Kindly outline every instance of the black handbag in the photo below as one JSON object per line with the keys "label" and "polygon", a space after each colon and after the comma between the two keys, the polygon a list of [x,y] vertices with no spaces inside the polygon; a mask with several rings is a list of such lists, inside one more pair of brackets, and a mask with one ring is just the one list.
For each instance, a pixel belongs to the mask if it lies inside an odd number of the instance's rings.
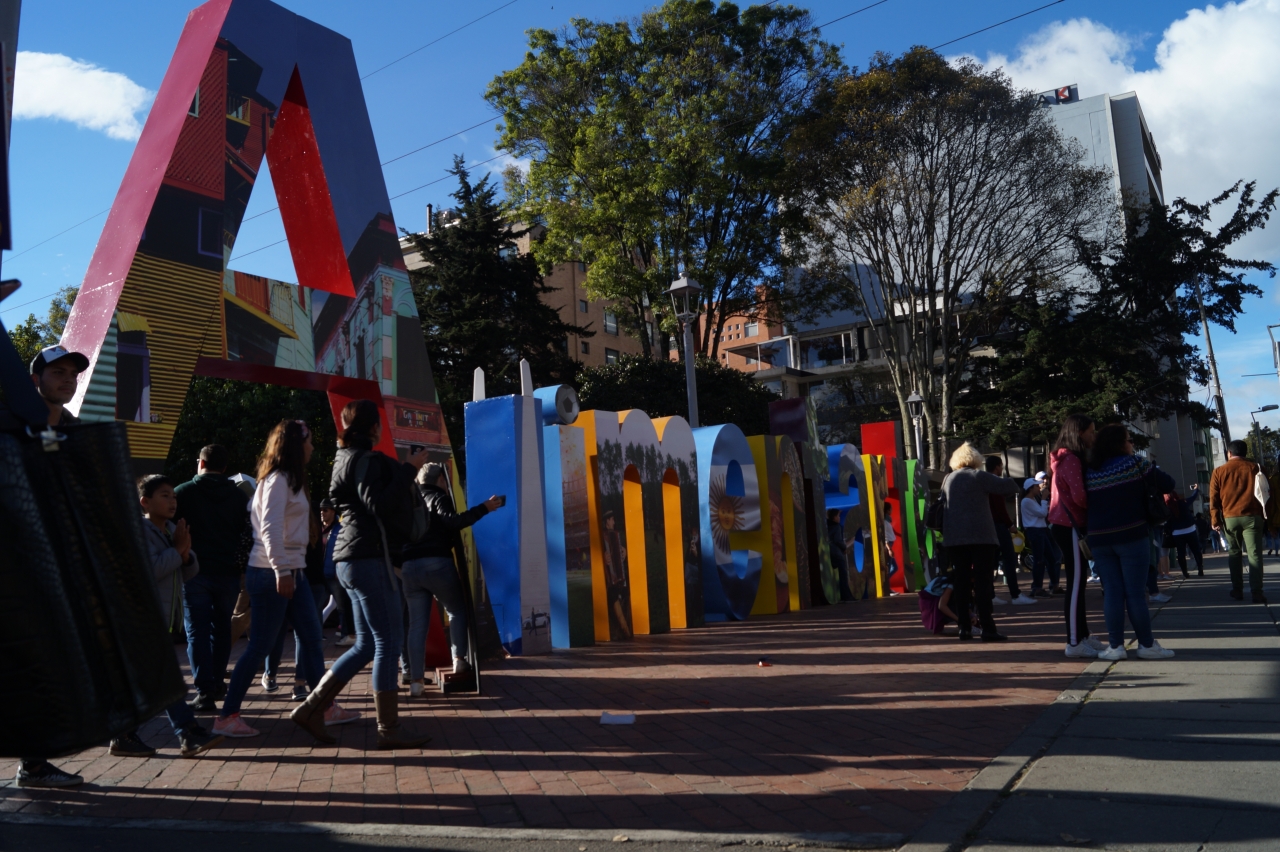
{"label": "black handbag", "polygon": [[5,331],[0,324],[0,374],[7,404],[0,439],[0,580],[0,674],[6,700],[0,703],[0,757],[50,758],[75,753],[136,728],[185,696],[186,690],[155,592],[123,422],[81,424],[50,429],[34,418],[48,409],[34,390]]}
{"label": "black handbag", "polygon": [[1152,477],[1142,474],[1139,463],[1135,460],[1134,464],[1139,470],[1146,496],[1146,514],[1148,523],[1152,526],[1162,526],[1171,519],[1171,512],[1164,498],[1164,494],[1160,492]]}

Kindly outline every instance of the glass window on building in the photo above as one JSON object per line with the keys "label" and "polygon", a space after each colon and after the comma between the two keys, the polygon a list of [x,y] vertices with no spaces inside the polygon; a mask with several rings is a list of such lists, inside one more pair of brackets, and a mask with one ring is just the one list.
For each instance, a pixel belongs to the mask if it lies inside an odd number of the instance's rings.
{"label": "glass window on building", "polygon": [[754,321],[746,323],[745,334],[748,337],[756,336],[759,332],[757,322]]}
{"label": "glass window on building", "polygon": [[615,313],[607,310],[604,315],[604,330],[607,334],[618,335],[619,331],[618,321]]}
{"label": "glass window on building", "polygon": [[590,344],[586,341],[582,341],[580,344],[581,354],[590,354]]}
{"label": "glass window on building", "polygon": [[845,358],[844,335],[832,335],[828,336],[802,339],[799,344],[801,369],[809,369],[844,364]]}
{"label": "glass window on building", "polygon": [[580,313],[584,313],[584,314],[589,312],[589,306],[587,300],[579,300],[578,305]]}
{"label": "glass window on building", "polygon": [[620,352],[617,350],[606,348],[605,351],[605,360],[606,364],[614,364],[618,363]]}

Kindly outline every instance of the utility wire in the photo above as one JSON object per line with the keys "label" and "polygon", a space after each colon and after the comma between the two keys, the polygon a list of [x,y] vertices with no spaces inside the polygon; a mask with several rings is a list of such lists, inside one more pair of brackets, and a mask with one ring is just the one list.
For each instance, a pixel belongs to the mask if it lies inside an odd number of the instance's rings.
{"label": "utility wire", "polygon": [[[394,196],[389,200],[394,200],[400,198],[449,179],[453,175],[449,175],[434,180]],[[287,242],[287,237],[285,238],[229,259],[228,263],[240,260],[251,255]],[[473,164],[478,166],[487,164],[506,156],[505,154],[500,154],[485,161]]]}
{"label": "utility wire", "polygon": [[[384,167],[390,164],[449,140],[469,131],[482,126],[493,119],[489,118],[449,135],[381,163],[380,166]],[[277,206],[243,219],[241,224],[271,213],[279,209]]]}
{"label": "utility wire", "polygon": [[404,60],[450,36],[518,2],[518,0],[508,0],[510,1],[477,18],[390,62],[361,77],[362,81]]}
{"label": "utility wire", "polygon": [[1007,19],[938,45],[931,49],[936,51],[941,48],[961,41],[1019,19],[1059,4],[1066,0],[1052,0],[1054,1],[1031,10]]}

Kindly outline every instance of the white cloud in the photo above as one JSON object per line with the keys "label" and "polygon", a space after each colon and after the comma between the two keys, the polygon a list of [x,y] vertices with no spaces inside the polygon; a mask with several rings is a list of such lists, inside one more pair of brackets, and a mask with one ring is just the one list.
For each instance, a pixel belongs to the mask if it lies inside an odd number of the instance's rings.
{"label": "white cloud", "polygon": [[18,51],[14,87],[13,119],[46,118],[71,122],[81,127],[102,132],[113,139],[136,140],[142,130],[137,114],[149,106],[154,93],[135,83],[125,75],[59,54]]}
{"label": "white cloud", "polygon": [[[1280,58],[1280,0],[1247,0],[1191,10],[1164,29],[1154,53],[1155,68],[1135,71],[1133,53],[1142,41],[1085,18],[1050,24],[1024,42],[1013,57],[993,53],[982,61],[989,66],[1002,66],[1017,85],[1037,91],[1078,82],[1081,97],[1136,91],[1161,155],[1166,196],[1171,200],[1181,195],[1199,204],[1239,180],[1257,179],[1262,192],[1280,185],[1280,159],[1273,154],[1280,131]],[[1249,251],[1270,259],[1280,258],[1280,227],[1275,224],[1243,245]]]}

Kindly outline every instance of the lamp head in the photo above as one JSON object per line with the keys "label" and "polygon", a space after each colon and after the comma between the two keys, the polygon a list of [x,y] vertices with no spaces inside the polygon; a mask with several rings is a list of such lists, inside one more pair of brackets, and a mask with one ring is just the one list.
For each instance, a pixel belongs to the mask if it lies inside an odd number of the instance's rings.
{"label": "lamp head", "polygon": [[1261,412],[1273,411],[1279,409],[1280,409],[1280,405],[1276,404],[1269,404],[1261,407],[1258,411]]}
{"label": "lamp head", "polygon": [[686,320],[697,314],[698,300],[703,290],[693,279],[683,276],[673,282],[667,292],[671,300],[674,312],[682,320]]}
{"label": "lamp head", "polygon": [[922,397],[917,392],[913,392],[906,400],[911,418],[918,418],[923,415],[924,401]]}

